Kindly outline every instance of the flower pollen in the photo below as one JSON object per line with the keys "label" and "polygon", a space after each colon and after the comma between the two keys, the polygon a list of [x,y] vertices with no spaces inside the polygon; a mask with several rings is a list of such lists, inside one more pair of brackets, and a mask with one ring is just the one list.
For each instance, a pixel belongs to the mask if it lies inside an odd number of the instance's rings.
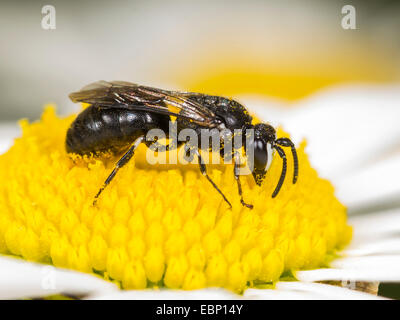
{"label": "flower pollen", "polygon": [[[276,155],[261,187],[254,183],[252,175],[241,176],[244,199],[255,206],[252,210],[241,206],[231,164],[207,165],[208,173],[234,206],[231,210],[199,171],[197,164],[150,165],[146,161],[146,145],[139,146],[132,160],[120,170],[110,185],[105,189],[96,206],[92,205],[94,196],[112,169],[117,159],[110,156],[99,159],[67,155],[65,148],[65,137],[67,129],[76,116],[59,118],[52,107],[47,107],[39,122],[30,124],[25,120],[21,121],[23,133],[10,150],[0,157],[0,253],[20,256],[27,260],[48,263],[61,267],[97,274],[117,282],[125,289],[143,289],[147,287],[161,287],[185,289],[197,289],[211,286],[228,288],[238,293],[258,283],[272,284],[279,280],[283,273],[325,266],[334,254],[350,241],[352,230],[347,224],[346,208],[335,198],[332,185],[319,177],[308,161],[304,141],[297,150],[299,159],[299,178],[297,184],[292,185],[293,159],[288,155],[288,174],[278,197],[271,198],[282,169],[282,160]],[[278,130],[278,137],[287,136],[282,130]]]}

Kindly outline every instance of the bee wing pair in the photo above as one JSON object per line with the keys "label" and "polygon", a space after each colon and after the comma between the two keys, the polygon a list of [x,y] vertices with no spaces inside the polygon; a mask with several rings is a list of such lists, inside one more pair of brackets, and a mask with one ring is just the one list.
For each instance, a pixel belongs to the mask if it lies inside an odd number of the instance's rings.
{"label": "bee wing pair", "polygon": [[184,92],[170,91],[149,87],[143,86],[128,82],[120,81],[113,81],[109,82],[103,81],[98,81],[83,87],[80,91],[71,93],[69,96],[73,102],[82,102],[91,104],[103,108],[124,108],[132,110],[139,110],[174,116],[188,120],[201,126],[211,128],[217,126],[215,114],[209,109],[190,99],[189,96],[194,94]]}

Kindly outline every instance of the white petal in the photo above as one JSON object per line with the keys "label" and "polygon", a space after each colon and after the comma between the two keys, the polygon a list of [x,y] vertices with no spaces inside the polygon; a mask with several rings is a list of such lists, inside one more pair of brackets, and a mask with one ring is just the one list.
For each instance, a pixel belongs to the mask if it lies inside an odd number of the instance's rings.
{"label": "white petal", "polygon": [[266,289],[248,289],[243,294],[244,298],[254,300],[312,300],[321,299],[321,296],[317,294],[309,292],[302,292],[286,290]]}
{"label": "white petal", "polygon": [[144,300],[148,299],[163,300],[212,300],[253,299],[273,300],[282,299],[288,300],[289,299],[301,300],[310,299],[317,299],[321,298],[321,294],[316,294],[312,292],[303,292],[286,290],[264,289],[248,289],[244,292],[243,296],[235,294],[229,291],[221,289],[214,289],[204,289],[191,291],[173,290],[141,290],[121,291],[103,295],[93,296],[88,299],[105,300]]}
{"label": "white petal", "polygon": [[390,202],[398,202],[400,195],[400,155],[396,155],[384,160],[379,161],[372,165],[368,166],[341,178],[335,179],[336,190],[336,194],[341,202],[342,202],[354,211],[372,206],[387,204]]}
{"label": "white petal", "polygon": [[225,299],[223,300],[239,299],[242,297],[231,292],[223,289],[215,288],[206,288],[208,289],[194,290],[189,291],[179,290],[167,290],[169,289],[153,290],[149,289],[145,290],[131,290],[110,292],[105,294],[100,294],[92,296],[88,299],[101,300],[214,300]]}
{"label": "white petal", "polygon": [[353,241],[356,243],[365,243],[366,239],[368,242],[368,240],[393,236],[400,233],[400,208],[396,209],[380,212],[373,214],[369,214],[354,216],[349,218],[349,224],[354,227]]}
{"label": "white petal", "polygon": [[20,131],[21,131],[19,127],[16,123],[3,123],[1,124],[0,125],[0,154],[1,154],[7,151],[11,146],[13,142],[13,139],[20,135]]}
{"label": "white petal", "polygon": [[310,157],[311,162],[321,175],[334,181],[339,178],[359,169],[361,165],[369,163],[380,156],[384,152],[399,144],[400,138],[400,127],[397,122],[400,117],[399,103],[400,99],[400,88],[396,86],[343,86],[322,91],[294,104],[287,113],[270,113],[271,108],[263,108],[257,105],[249,107],[257,112],[264,121],[273,120],[273,122],[283,124],[284,128],[291,134],[294,140],[298,143],[303,137],[307,138]]}
{"label": "white petal", "polygon": [[400,238],[393,238],[389,239],[376,239],[369,241],[364,241],[364,243],[351,243],[345,250],[341,252],[341,255],[348,256],[361,256],[383,254],[400,254]]}
{"label": "white petal", "polygon": [[316,283],[296,282],[278,282],[275,289],[279,290],[294,291],[309,293],[320,295],[320,299],[349,299],[353,300],[356,299],[371,300],[382,299],[382,298],[366,293],[345,288],[337,286],[325,284]]}
{"label": "white petal", "polygon": [[346,282],[351,281],[380,282],[400,282],[400,268],[388,267],[390,268],[366,269],[338,269],[332,268],[320,269],[305,271],[298,271],[296,274],[296,278],[301,281],[309,282],[318,281],[330,280],[339,281],[344,281]]}
{"label": "white petal", "polygon": [[400,255],[380,255],[376,256],[349,257],[336,259],[330,263],[333,268],[348,269],[352,270],[355,269],[361,270],[364,269],[372,270],[385,269],[387,270],[392,269],[396,269],[400,270]]}
{"label": "white petal", "polygon": [[29,297],[37,297],[46,296],[58,293],[65,293],[75,295],[87,295],[102,292],[116,290],[116,285],[101,279],[95,276],[74,271],[64,270],[47,265],[43,265],[34,263],[30,263],[20,259],[4,257],[0,257],[0,299],[9,299]]}

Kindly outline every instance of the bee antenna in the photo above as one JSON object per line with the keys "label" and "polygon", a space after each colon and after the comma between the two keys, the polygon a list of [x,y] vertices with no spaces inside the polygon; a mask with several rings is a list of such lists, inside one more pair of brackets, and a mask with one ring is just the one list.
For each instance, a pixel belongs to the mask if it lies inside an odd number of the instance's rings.
{"label": "bee antenna", "polygon": [[277,150],[278,153],[281,158],[282,158],[283,162],[282,170],[280,178],[276,187],[272,195],[272,198],[275,198],[279,192],[282,186],[286,175],[287,167],[287,162],[286,155],[283,149],[280,147],[276,145],[273,145],[272,147]]}
{"label": "bee antenna", "polygon": [[296,149],[294,144],[290,139],[286,138],[280,138],[275,141],[276,145],[277,144],[284,147],[291,147],[291,150],[293,158],[294,171],[293,180],[293,184],[297,183],[299,167],[298,164],[298,158]]}

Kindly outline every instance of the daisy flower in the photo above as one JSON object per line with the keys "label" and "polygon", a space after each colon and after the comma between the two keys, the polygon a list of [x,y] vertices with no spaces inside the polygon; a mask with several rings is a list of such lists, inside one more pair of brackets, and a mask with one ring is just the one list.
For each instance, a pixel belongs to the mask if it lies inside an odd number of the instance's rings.
{"label": "daisy flower", "polygon": [[[178,167],[174,165],[153,167],[146,163],[145,148],[139,149],[133,160],[103,194],[98,207],[92,207],[93,196],[107,175],[115,159],[69,159],[64,149],[65,133],[74,116],[59,118],[53,108],[47,108],[40,121],[31,124],[21,121],[22,135],[12,126],[2,126],[0,180],[0,253],[0,298],[47,297],[55,294],[92,299],[245,299],[376,299],[377,283],[400,281],[399,229],[400,221],[397,197],[400,191],[398,180],[399,155],[393,152],[400,137],[400,129],[396,122],[400,112],[397,106],[400,96],[396,87],[343,87],[322,92],[299,102],[295,108],[282,108],[278,103],[241,97],[241,101],[261,119],[280,127],[278,136],[285,136],[288,131],[297,145],[300,167],[299,182],[294,185],[285,183],[278,198],[270,199],[275,184],[267,182],[279,179],[281,164],[279,157],[275,156],[261,189],[249,177],[243,179],[243,188],[247,201],[255,205],[253,211],[240,206],[231,166],[210,166],[211,175],[235,204],[230,211],[192,165]],[[288,158],[288,168],[292,168],[292,160]],[[19,137],[12,143],[13,135]]]}

